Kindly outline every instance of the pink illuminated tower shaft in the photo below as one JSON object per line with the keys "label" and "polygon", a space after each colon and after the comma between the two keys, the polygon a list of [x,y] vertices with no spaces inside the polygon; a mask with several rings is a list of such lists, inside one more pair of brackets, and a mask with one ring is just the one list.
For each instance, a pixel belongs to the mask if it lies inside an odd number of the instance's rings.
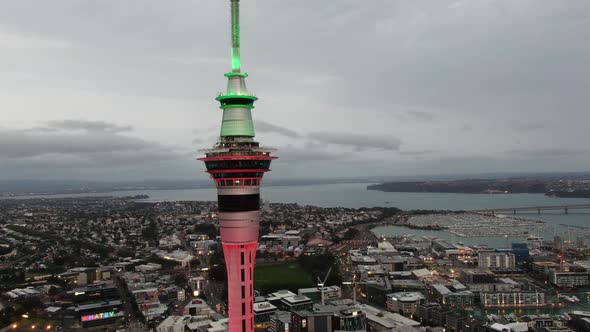
{"label": "pink illuminated tower shaft", "polygon": [[206,157],[198,159],[204,161],[208,172],[217,185],[220,230],[228,278],[229,332],[253,332],[254,328],[253,300],[254,296],[253,283],[255,258],[258,242],[260,199],[259,187],[264,173],[270,171],[270,163],[275,157],[269,155],[274,149],[262,147],[254,139],[255,134],[251,111],[257,98],[249,94],[245,82],[247,74],[241,72],[239,29],[239,0],[230,0],[232,17],[232,71],[224,75],[228,78],[227,93],[216,98],[220,102],[223,113],[219,140],[212,149],[202,150]]}

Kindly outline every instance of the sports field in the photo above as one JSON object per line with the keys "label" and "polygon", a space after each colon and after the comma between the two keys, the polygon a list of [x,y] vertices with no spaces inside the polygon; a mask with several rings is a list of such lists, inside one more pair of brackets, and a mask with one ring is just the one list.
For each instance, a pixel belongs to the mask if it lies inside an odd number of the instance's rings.
{"label": "sports field", "polygon": [[315,285],[311,279],[311,276],[306,272],[305,272],[299,264],[295,262],[283,262],[267,265],[257,264],[255,268],[254,283],[254,288],[262,294],[267,294],[282,289],[287,289],[297,293],[297,289],[300,288],[312,287]]}

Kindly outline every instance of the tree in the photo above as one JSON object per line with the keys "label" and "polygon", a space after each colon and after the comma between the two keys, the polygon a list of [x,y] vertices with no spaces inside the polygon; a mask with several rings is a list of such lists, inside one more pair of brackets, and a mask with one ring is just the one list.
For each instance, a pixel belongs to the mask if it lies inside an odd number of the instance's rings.
{"label": "tree", "polygon": [[195,258],[191,260],[189,264],[190,264],[191,268],[195,268],[200,266],[201,263],[199,259]]}
{"label": "tree", "polygon": [[227,271],[224,263],[219,265],[216,265],[210,268],[209,273],[209,278],[212,280],[219,282],[225,282],[227,279]]}
{"label": "tree", "polygon": [[194,232],[200,234],[204,234],[208,236],[209,238],[213,238],[214,239],[217,235],[218,234],[217,229],[214,224],[208,223],[202,223],[200,224],[196,224],[194,227]]}
{"label": "tree", "polygon": [[39,297],[30,297],[22,300],[20,302],[24,310],[24,311],[29,312],[36,308],[42,307],[42,302]]}
{"label": "tree", "polygon": [[331,272],[326,281],[326,285],[340,285],[342,282],[342,277],[340,274],[337,261],[335,256],[331,252],[326,252],[326,253],[318,255],[309,256],[301,255],[298,260],[299,264],[303,267],[303,269],[307,272],[312,276],[312,280],[317,280],[318,278],[322,280],[326,277],[326,273],[331,266],[333,267]]}
{"label": "tree", "polygon": [[142,229],[142,237],[148,242],[157,244],[159,239],[158,238],[158,228],[157,223],[155,220],[151,220],[148,225],[148,226]]}
{"label": "tree", "polygon": [[359,230],[357,228],[351,227],[345,233],[343,237],[343,240],[351,240],[355,238],[355,237],[359,232]]}
{"label": "tree", "polygon": [[54,286],[51,286],[48,291],[48,295],[52,296],[52,297],[57,295],[59,292],[58,288]]}
{"label": "tree", "polygon": [[187,277],[183,274],[181,273],[174,275],[174,281],[176,285],[181,286],[186,284],[188,280],[187,281]]}

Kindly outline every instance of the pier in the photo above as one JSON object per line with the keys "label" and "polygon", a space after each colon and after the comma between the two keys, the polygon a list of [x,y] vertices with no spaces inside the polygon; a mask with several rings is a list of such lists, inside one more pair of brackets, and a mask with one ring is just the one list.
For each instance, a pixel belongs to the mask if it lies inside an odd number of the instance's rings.
{"label": "pier", "polygon": [[537,214],[541,214],[542,211],[557,211],[561,210],[566,214],[568,214],[570,210],[578,210],[583,209],[590,210],[590,204],[573,204],[569,205],[564,205],[542,206],[522,207],[504,208],[486,209],[469,211],[469,212],[484,213],[494,213],[492,214],[501,213],[508,213],[517,214],[517,212],[537,212]]}

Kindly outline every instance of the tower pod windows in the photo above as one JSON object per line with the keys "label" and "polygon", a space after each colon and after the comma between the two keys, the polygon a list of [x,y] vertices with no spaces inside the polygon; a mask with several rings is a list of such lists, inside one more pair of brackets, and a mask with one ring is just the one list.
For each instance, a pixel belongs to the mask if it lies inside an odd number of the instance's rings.
{"label": "tower pod windows", "polygon": [[222,160],[220,161],[207,161],[205,162],[207,170],[222,170],[245,169],[258,169],[269,170],[271,161],[269,160]]}

